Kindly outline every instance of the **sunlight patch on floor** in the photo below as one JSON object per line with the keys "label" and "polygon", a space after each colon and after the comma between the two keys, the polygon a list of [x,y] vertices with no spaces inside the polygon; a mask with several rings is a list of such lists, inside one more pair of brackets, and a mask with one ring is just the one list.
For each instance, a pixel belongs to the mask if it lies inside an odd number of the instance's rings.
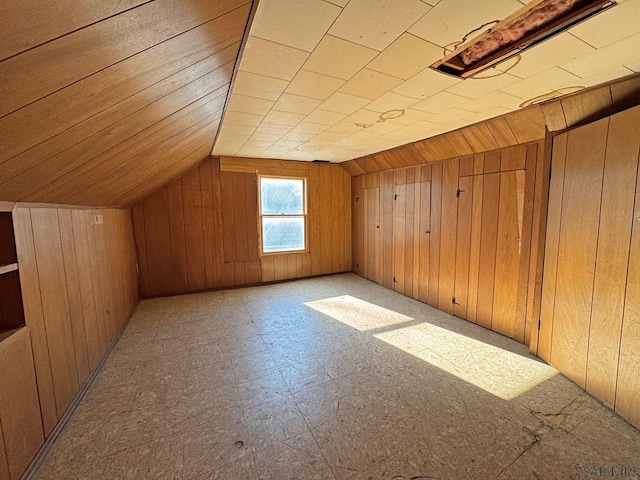
{"label": "sunlight patch on floor", "polygon": [[385,342],[411,354],[424,361],[496,396],[506,400],[515,398],[558,374],[557,369],[538,361],[494,346],[428,323],[418,324],[373,335]]}
{"label": "sunlight patch on floor", "polygon": [[413,320],[413,318],[348,295],[335,297],[314,301],[306,302],[305,305],[315,310],[361,331],[368,331],[408,322]]}

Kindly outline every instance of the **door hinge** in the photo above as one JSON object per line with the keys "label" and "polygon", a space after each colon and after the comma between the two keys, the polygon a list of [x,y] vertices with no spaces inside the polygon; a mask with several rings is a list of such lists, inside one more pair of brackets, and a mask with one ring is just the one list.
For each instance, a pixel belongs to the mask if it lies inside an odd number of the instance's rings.
{"label": "door hinge", "polygon": [[401,195],[397,194],[394,194],[394,200],[398,200],[396,199]]}
{"label": "door hinge", "polygon": [[456,302],[456,300],[455,296],[452,296],[452,305],[460,305],[460,304]]}
{"label": "door hinge", "polygon": [[361,197],[356,197],[356,202],[359,202],[360,198]]}
{"label": "door hinge", "polygon": [[541,319],[538,319],[538,331],[540,331],[541,327]]}
{"label": "door hinge", "polygon": [[465,191],[466,190],[457,189],[456,197],[459,198],[461,193]]}
{"label": "door hinge", "polygon": [[395,276],[393,278],[393,282],[396,283],[397,283],[397,280]]}
{"label": "door hinge", "polygon": [[360,267],[359,263],[356,263],[356,268],[360,268]]}

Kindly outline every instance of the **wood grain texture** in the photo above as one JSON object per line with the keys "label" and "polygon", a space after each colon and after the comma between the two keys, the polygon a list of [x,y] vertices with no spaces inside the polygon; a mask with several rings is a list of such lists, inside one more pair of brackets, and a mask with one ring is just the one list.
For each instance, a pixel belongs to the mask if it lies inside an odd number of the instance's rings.
{"label": "wood grain texture", "polygon": [[605,119],[568,132],[561,220],[556,283],[552,349],[551,354],[552,364],[581,386],[585,387],[590,317],[592,304],[603,173],[607,133],[609,120]]}
{"label": "wood grain texture", "polygon": [[[309,252],[259,256],[258,215],[258,185],[254,166],[260,170],[269,161],[255,160],[249,174],[243,170],[240,159],[228,159],[221,163],[217,158],[211,158],[186,173],[133,207],[134,212],[141,211],[134,218],[136,237],[139,252],[144,252],[147,267],[140,270],[142,295],[152,297],[310,276],[351,270],[351,177],[338,165],[314,164],[304,163],[304,170],[298,170],[302,162],[291,162],[293,166],[284,170],[290,173],[307,172],[308,208],[307,224]],[[164,269],[164,278],[159,277]]]}
{"label": "wood grain texture", "polygon": [[459,159],[458,158],[443,163],[441,218],[440,257],[440,263],[438,281],[439,285],[438,308],[448,313],[453,313],[452,299],[454,291],[455,274],[457,222],[455,220],[457,216],[458,202],[457,194],[458,188]]}
{"label": "wood grain texture", "polygon": [[[40,410],[30,335],[28,327],[24,327],[0,343],[0,396],[0,418],[6,451],[6,459],[11,479],[19,479],[24,472],[44,441],[44,436]],[[0,459],[0,472],[3,463]]]}
{"label": "wood grain texture", "polygon": [[609,405],[615,405],[616,379],[614,373],[617,369],[619,349],[614,347],[619,343],[623,319],[625,298],[627,286],[626,276],[629,259],[629,248],[634,220],[634,199],[638,166],[637,157],[640,150],[640,132],[631,132],[628,125],[636,125],[640,118],[640,109],[636,108],[627,111],[611,118],[607,139],[597,248],[589,336],[586,388],[589,392]]}
{"label": "wood grain texture", "polygon": [[[233,68],[251,6],[247,0],[227,0],[213,3],[200,0],[181,2],[173,0],[150,1],[128,0],[114,5],[74,6],[73,12],[57,23],[43,16],[54,7],[46,3],[35,13],[32,3],[11,10],[11,27],[2,31],[2,48],[14,52],[3,63],[7,93],[0,102],[0,189],[2,198],[53,203],[108,205],[131,205],[207,157],[219,123]],[[22,24],[28,18],[44,29],[36,32]],[[167,159],[159,160],[163,152],[179,144]]]}
{"label": "wood grain texture", "polygon": [[459,178],[459,186],[460,194],[458,199],[457,214],[457,224],[455,262],[455,280],[453,296],[455,297],[455,302],[453,305],[453,314],[462,318],[468,318],[468,299],[470,290],[469,285],[470,274],[469,274],[471,261],[470,261],[472,238],[471,234],[473,221],[472,217],[473,201],[473,178],[470,176],[464,176]]}
{"label": "wood grain texture", "polygon": [[[640,330],[640,219],[640,189],[636,188],[633,228],[628,266],[627,288],[620,346],[619,364],[617,374],[617,382],[615,406],[616,410],[626,417],[633,424],[640,428],[640,406],[637,400],[640,393],[640,383],[637,373],[640,366],[640,355],[638,331]],[[640,172],[636,181],[640,186]]]}

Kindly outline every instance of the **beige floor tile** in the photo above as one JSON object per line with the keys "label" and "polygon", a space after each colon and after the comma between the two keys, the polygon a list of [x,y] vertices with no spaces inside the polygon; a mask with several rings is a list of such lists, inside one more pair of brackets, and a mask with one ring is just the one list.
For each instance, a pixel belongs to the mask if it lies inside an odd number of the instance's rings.
{"label": "beige floor tile", "polygon": [[[491,385],[514,386],[514,364],[540,369],[524,347],[503,336],[451,316],[355,276],[348,274],[274,285],[143,301],[85,396],[34,476],[38,480],[109,480],[118,478],[153,479],[295,480],[317,479],[398,480],[429,478],[574,478],[574,467],[605,467],[609,475],[636,467],[640,452],[640,432],[561,375],[540,378],[507,400],[492,392]],[[346,295],[401,314],[411,320],[363,332],[304,304]],[[478,355],[473,346],[496,353],[492,361]]]}

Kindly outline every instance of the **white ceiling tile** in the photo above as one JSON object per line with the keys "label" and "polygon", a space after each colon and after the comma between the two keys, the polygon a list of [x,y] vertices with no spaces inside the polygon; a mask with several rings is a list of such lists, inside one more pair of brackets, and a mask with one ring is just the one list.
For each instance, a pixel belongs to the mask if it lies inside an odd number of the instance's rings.
{"label": "white ceiling tile", "polygon": [[[635,73],[632,69],[622,66],[618,66],[590,77],[584,78],[579,81],[579,85],[586,88],[601,84],[619,78]],[[561,88],[566,88],[575,86],[575,82],[572,82],[565,85],[562,85]],[[640,62],[640,51],[638,58]]]}
{"label": "white ceiling tile", "polygon": [[372,125],[380,120],[380,113],[371,111],[365,109],[361,109],[348,117],[343,121],[349,123],[367,125]]}
{"label": "white ceiling tile", "polygon": [[580,78],[558,67],[554,67],[550,69],[505,87],[501,90],[506,93],[516,96],[525,100],[548,92],[560,86],[570,82],[575,82],[576,86],[580,84]]}
{"label": "white ceiling tile", "polygon": [[343,133],[349,135],[355,133],[361,129],[361,128],[357,126],[352,122],[343,121],[329,128],[327,132]]}
{"label": "white ceiling tile", "polygon": [[261,123],[258,127],[254,133],[260,133],[272,135],[283,135],[290,131],[291,127],[283,125],[272,124],[268,123]]}
{"label": "white ceiling tile", "polygon": [[405,126],[402,124],[394,123],[387,121],[383,122],[378,122],[372,125],[371,127],[367,128],[367,131],[374,133],[382,134],[386,134],[400,129]]}
{"label": "white ceiling tile", "polygon": [[269,113],[264,119],[264,123],[271,124],[287,126],[292,127],[296,125],[303,120],[305,116],[301,114],[292,113],[288,112],[284,112],[272,109]]}
{"label": "white ceiling tile", "polygon": [[457,121],[472,117],[476,114],[467,110],[464,110],[454,107],[435,115],[429,118],[429,122],[437,123],[442,125],[446,125]]}
{"label": "white ceiling tile", "polygon": [[331,142],[334,142],[342,139],[349,135],[351,133],[342,133],[327,131],[326,131],[317,135],[315,138],[323,140],[327,140]]}
{"label": "white ceiling tile", "polygon": [[456,95],[447,91],[442,91],[412,106],[411,108],[432,113],[439,113],[448,109],[469,101],[468,97],[463,97],[459,95]]}
{"label": "white ceiling tile", "polygon": [[256,149],[265,149],[271,146],[273,142],[254,140],[249,139],[245,144],[244,148],[248,147]]}
{"label": "white ceiling tile", "polygon": [[318,99],[325,100],[339,88],[344,84],[343,80],[309,71],[304,70],[300,70],[293,80],[286,89],[287,93],[299,95]]}
{"label": "white ceiling tile", "polygon": [[378,53],[377,51],[327,34],[320,42],[308,59],[304,65],[303,69],[347,80],[353,76],[375,57]]}
{"label": "white ceiling tile", "polygon": [[423,138],[429,135],[432,135],[436,132],[441,132],[443,129],[443,125],[426,121],[420,121],[406,126],[401,130],[407,132],[416,133],[424,136]]}
{"label": "white ceiling tile", "polygon": [[522,99],[500,91],[496,91],[475,99],[473,99],[457,105],[461,109],[470,111],[476,113],[481,113],[498,107],[502,107],[511,110],[519,108],[520,104],[522,103]]}
{"label": "white ceiling tile", "polygon": [[225,122],[221,129],[221,133],[226,133],[246,135],[252,135],[256,128],[255,126],[250,126],[234,124],[229,123]]}
{"label": "white ceiling tile", "polygon": [[590,77],[613,68],[624,64],[639,57],[640,47],[640,33],[633,36],[602,48],[592,53],[561,65],[560,66],[570,72],[583,78]]}
{"label": "white ceiling tile", "polygon": [[408,28],[430,10],[430,6],[418,0],[351,0],[329,30],[330,34],[377,50],[382,51],[401,35]]}
{"label": "white ceiling tile", "polygon": [[407,96],[420,99],[424,99],[463,81],[461,80],[427,68],[393,89],[394,92]]}
{"label": "white ceiling tile", "polygon": [[297,132],[306,133],[318,134],[324,131],[328,128],[326,125],[322,125],[313,123],[306,122],[302,122],[296,126],[293,131]]}
{"label": "white ceiling tile", "polygon": [[274,104],[273,101],[252,97],[249,97],[237,94],[232,94],[229,100],[228,110],[243,113],[248,113],[260,115],[266,115]]}
{"label": "white ceiling tile", "polygon": [[282,136],[283,135],[277,134],[272,134],[260,132],[255,132],[252,136],[251,134],[250,140],[267,141],[271,142],[275,142],[279,140]]}
{"label": "white ceiling tile", "polygon": [[275,104],[273,108],[282,111],[301,114],[305,115],[308,114],[316,108],[322,101],[314,98],[306,97],[284,93]]}
{"label": "white ceiling tile", "polygon": [[224,124],[235,125],[242,125],[246,126],[255,127],[259,125],[262,121],[264,117],[258,115],[236,112],[227,112],[224,119]]}
{"label": "white ceiling tile", "polygon": [[387,92],[366,106],[368,110],[380,112],[385,112],[393,110],[403,110],[419,102],[416,98],[408,97],[391,92]]}
{"label": "white ceiling tile", "polygon": [[442,48],[408,33],[404,33],[367,65],[367,68],[403,79],[407,79],[421,71],[442,57],[443,52]]}
{"label": "white ceiling tile", "polygon": [[324,0],[340,7],[345,7],[349,2],[349,0]]}
{"label": "white ceiling tile", "polygon": [[337,92],[332,95],[324,102],[320,106],[323,110],[327,110],[346,114],[348,115],[353,113],[368,104],[372,100],[364,98],[346,94],[339,92]]}
{"label": "white ceiling tile", "polygon": [[635,72],[640,72],[640,56],[638,59],[625,63],[625,67]]}
{"label": "white ceiling tile", "polygon": [[313,0],[278,0],[260,2],[250,30],[251,35],[310,52],[314,49],[327,30],[343,10],[339,7],[323,1]]}
{"label": "white ceiling tile", "polygon": [[[512,14],[523,6],[515,0],[494,0],[471,3],[467,0],[442,0],[414,25],[407,31],[441,47],[449,46],[456,42],[460,42],[468,33],[486,23],[495,20],[500,20]],[[470,35],[470,39],[488,29],[490,25]]]}
{"label": "white ceiling tile", "polygon": [[396,123],[406,125],[423,120],[427,120],[435,116],[431,113],[413,109],[414,108],[405,109],[404,114],[395,118],[390,118],[386,119],[387,122]]}
{"label": "white ceiling tile", "polygon": [[365,68],[359,72],[340,89],[341,94],[342,93],[374,100],[383,94],[392,89],[402,82],[401,79],[371,70]]}
{"label": "white ceiling tile", "polygon": [[212,155],[223,156],[235,156],[241,147],[233,144],[230,145],[220,141],[218,141],[214,147],[212,151]]}
{"label": "white ceiling tile", "polygon": [[316,109],[304,119],[307,122],[316,123],[330,126],[340,122],[348,115],[320,109]]}
{"label": "white ceiling tile", "polygon": [[522,79],[509,74],[494,70],[488,70],[477,75],[471,78],[468,78],[461,82],[447,89],[448,92],[471,98],[476,98],[489,93],[516,82]]}
{"label": "white ceiling tile", "polygon": [[270,100],[277,100],[289,83],[283,80],[247,72],[237,71],[233,86],[232,94],[236,94]]}
{"label": "white ceiling tile", "polygon": [[219,140],[223,139],[225,143],[230,144],[239,144],[240,147],[248,140],[250,135],[244,134],[227,133],[221,132]]}
{"label": "white ceiling tile", "polygon": [[316,135],[316,133],[310,132],[305,132],[294,130],[292,130],[286,134],[282,139],[283,140],[294,140],[301,141],[308,140]]}
{"label": "white ceiling tile", "polygon": [[569,30],[572,34],[598,49],[615,42],[640,32],[640,1],[635,0],[624,2],[605,11],[592,18],[577,25]]}
{"label": "white ceiling tile", "polygon": [[[584,42],[578,39],[569,33],[565,32],[523,52],[519,57],[513,57],[496,66],[496,70],[507,71],[511,74],[521,78],[525,78],[571,60],[595,51],[595,49]],[[484,75],[484,72],[478,75]]]}
{"label": "white ceiling tile", "polygon": [[256,37],[249,37],[242,54],[240,66],[240,70],[286,80],[291,80],[309,57],[309,53],[304,51],[269,41]]}

